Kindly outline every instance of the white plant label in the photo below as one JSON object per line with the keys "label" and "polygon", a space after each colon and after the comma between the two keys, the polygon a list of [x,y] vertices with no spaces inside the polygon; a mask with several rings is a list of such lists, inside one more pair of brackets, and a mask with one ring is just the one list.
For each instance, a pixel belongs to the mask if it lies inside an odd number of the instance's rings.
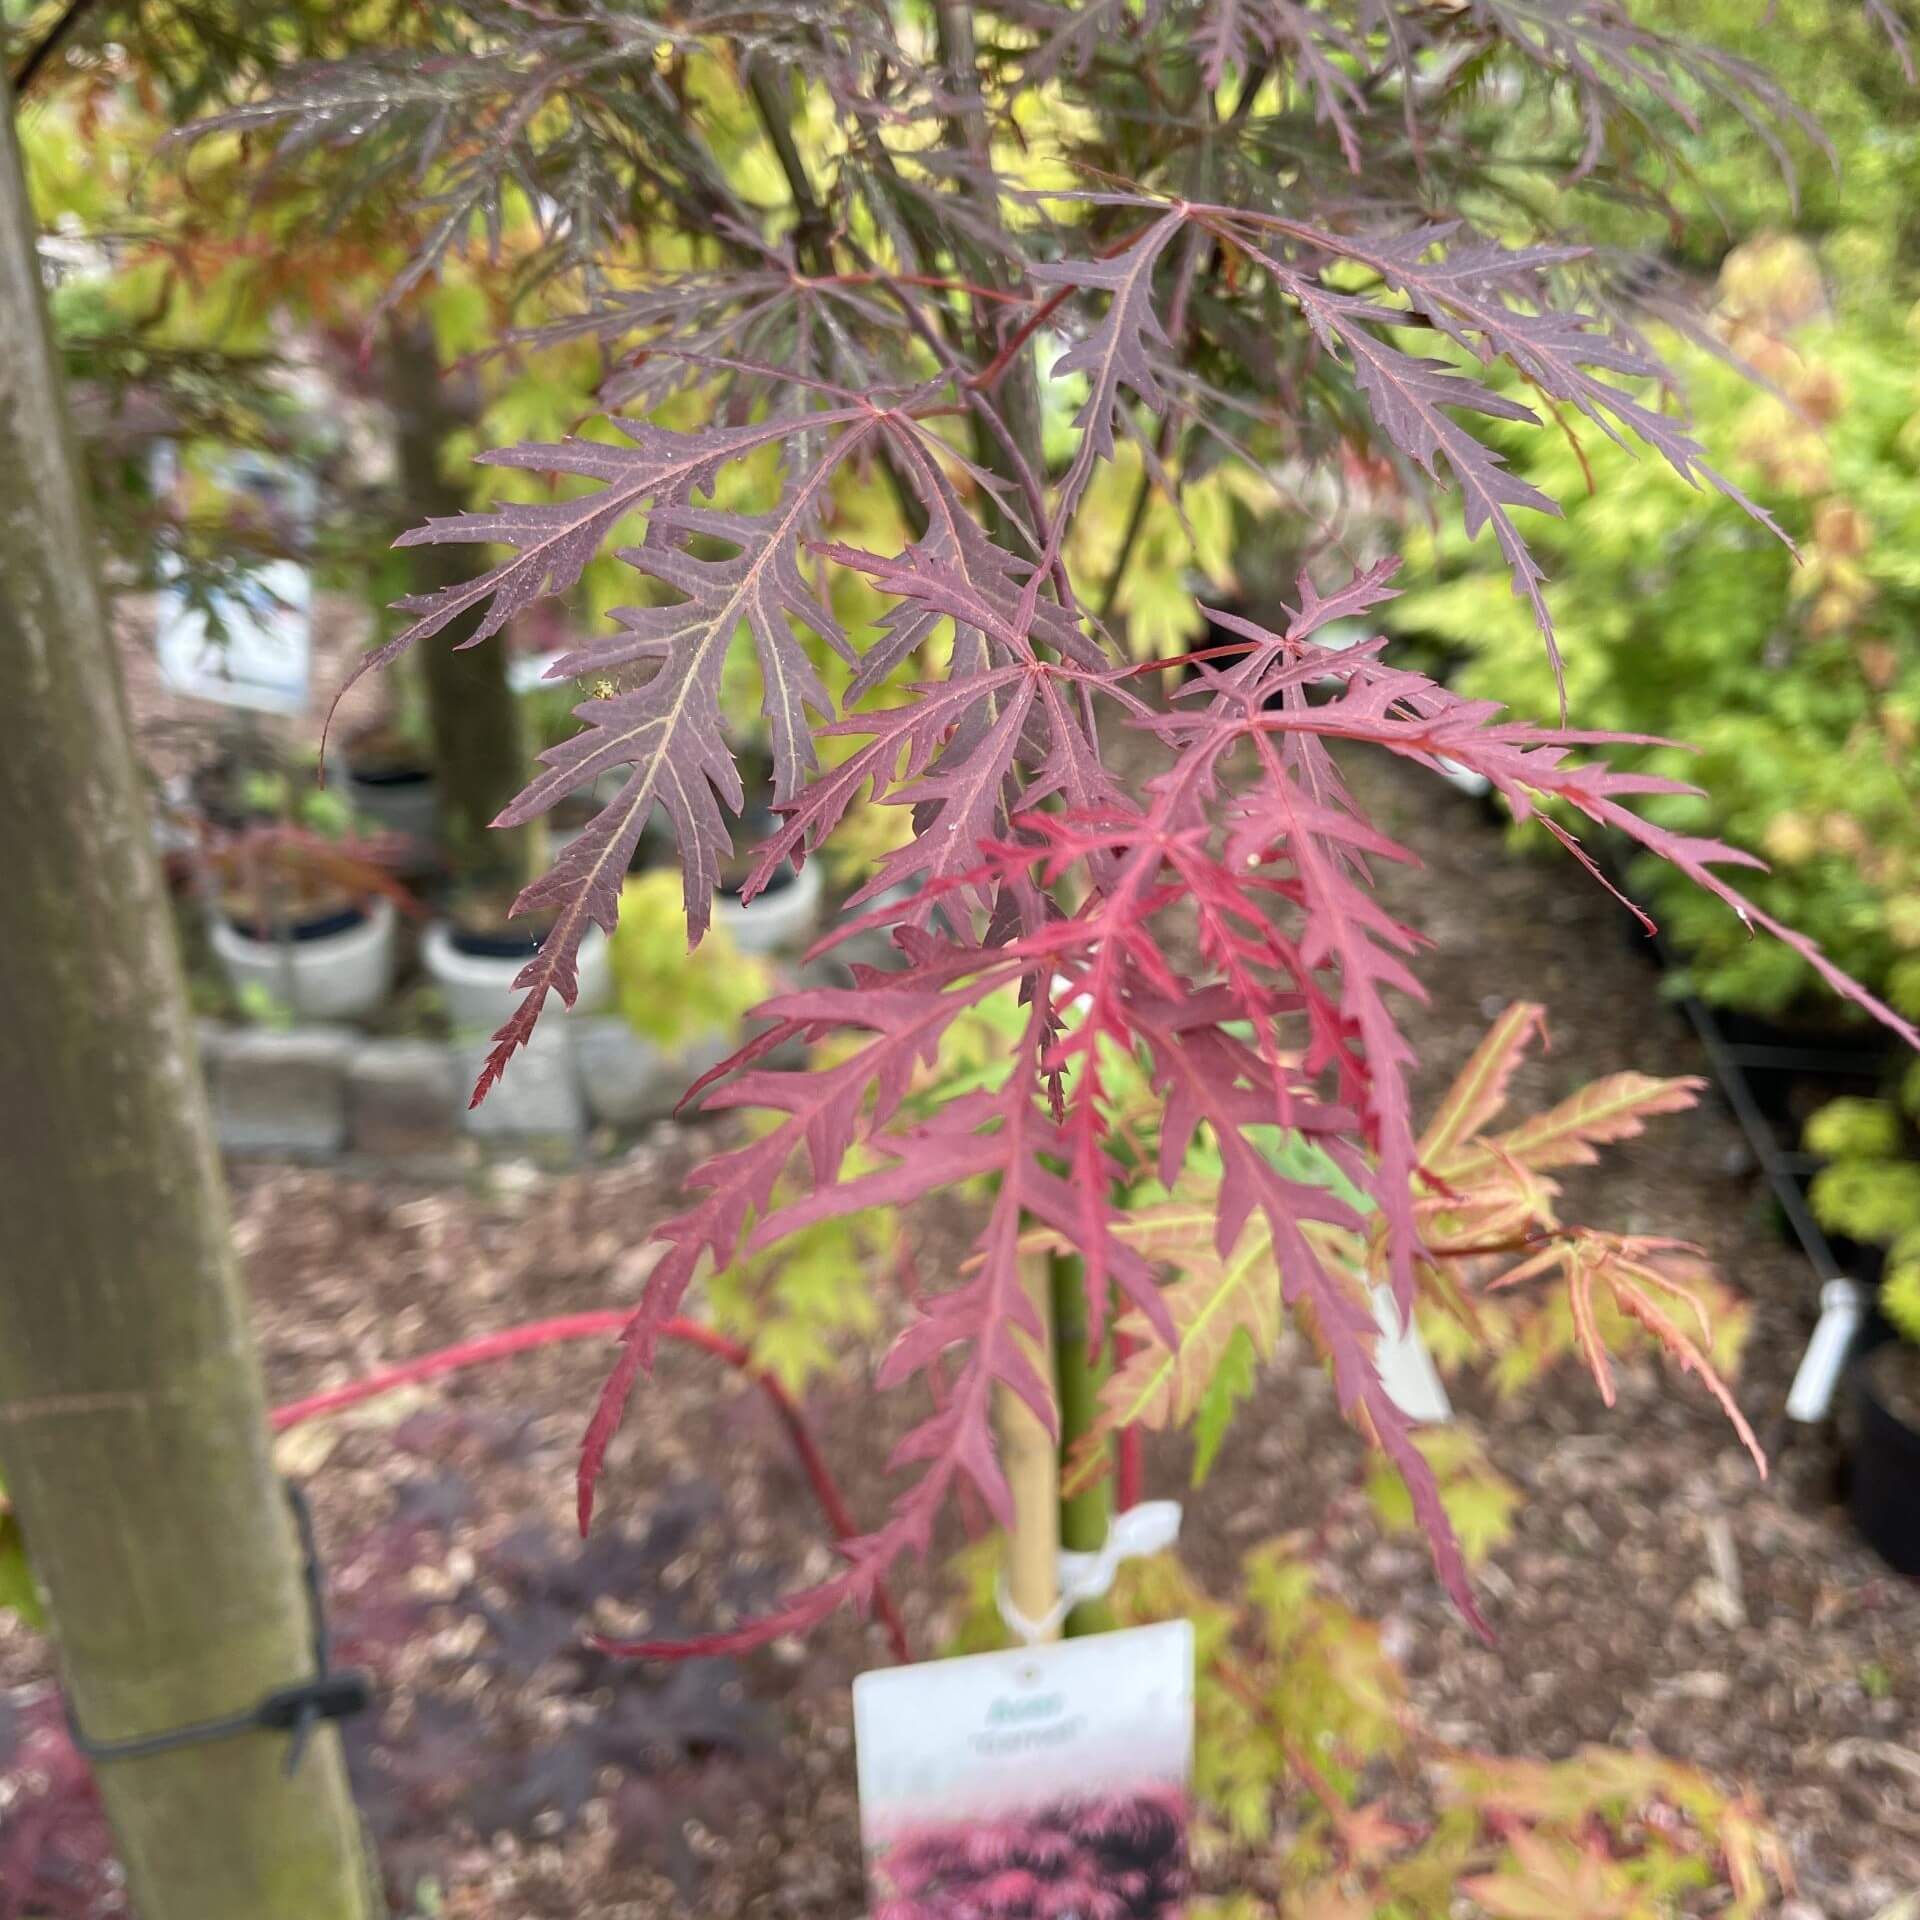
{"label": "white plant label", "polygon": [[854,1681],[853,1694],[862,1826],[874,1920],[1176,1920],[1188,1880],[1188,1814],[1193,1742],[1193,1633],[1187,1622],[1174,1622],[1008,1651],[866,1673]]}

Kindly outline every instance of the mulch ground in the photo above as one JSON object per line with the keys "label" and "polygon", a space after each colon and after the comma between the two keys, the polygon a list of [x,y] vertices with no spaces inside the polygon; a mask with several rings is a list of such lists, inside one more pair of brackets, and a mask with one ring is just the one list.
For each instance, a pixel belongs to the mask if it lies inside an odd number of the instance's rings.
{"label": "mulch ground", "polygon": [[[283,1459],[314,1497],[342,1636],[388,1683],[381,1721],[355,1733],[355,1770],[391,1872],[427,1914],[595,1919],[688,1912],[844,1919],[861,1905],[847,1681],[886,1655],[879,1634],[850,1620],[750,1658],[663,1670],[614,1665],[582,1650],[582,1626],[676,1635],[737,1616],[831,1565],[819,1517],[764,1404],[699,1353],[670,1350],[616,1442],[594,1541],[572,1534],[572,1456],[606,1360],[601,1348],[563,1348],[420,1389],[287,1436]],[[1223,1586],[1248,1546],[1286,1528],[1318,1525],[1330,1579],[1385,1627],[1439,1733],[1498,1751],[1558,1756],[1589,1740],[1650,1745],[1754,1789],[1789,1841],[1801,1884],[1792,1920],[1876,1920],[1920,1888],[1920,1586],[1891,1575],[1853,1536],[1831,1500],[1832,1460],[1820,1435],[1798,1435],[1763,1486],[1703,1393],[1649,1365],[1625,1368],[1612,1413],[1571,1373],[1510,1404],[1466,1389],[1456,1397],[1527,1498],[1515,1535],[1483,1572],[1492,1648],[1453,1617],[1415,1545],[1381,1536],[1349,1498],[1362,1458],[1317,1370],[1298,1358],[1272,1371],[1189,1510],[1184,1549],[1200,1575]],[[505,1324],[636,1299],[648,1227],[672,1205],[701,1129],[666,1126],[616,1163],[559,1178],[506,1167],[469,1189],[426,1189],[269,1167],[236,1169],[234,1208],[276,1401]],[[1421,869],[1386,875],[1388,899],[1428,932],[1430,1004],[1409,1014],[1429,1101],[1511,998],[1543,999],[1552,1011],[1552,1052],[1527,1068],[1518,1096],[1549,1100],[1603,1071],[1701,1072],[1698,1051],[1619,932],[1619,910],[1562,864],[1507,858],[1471,803],[1407,768],[1352,769],[1380,824],[1422,856]],[[1738,1394],[1763,1434],[1773,1429],[1812,1317],[1814,1280],[1772,1226],[1732,1120],[1711,1103],[1614,1152],[1576,1194],[1578,1215],[1600,1226],[1673,1233],[1702,1243],[1753,1304],[1753,1330]],[[881,1511],[880,1444],[859,1358],[813,1400],[826,1451],[860,1513]],[[16,1700],[48,1670],[44,1645],[17,1627],[0,1627],[0,1689]],[[932,1645],[950,1595],[936,1573],[900,1586],[918,1644]],[[1155,1459],[1150,1490],[1184,1494],[1184,1460]]]}

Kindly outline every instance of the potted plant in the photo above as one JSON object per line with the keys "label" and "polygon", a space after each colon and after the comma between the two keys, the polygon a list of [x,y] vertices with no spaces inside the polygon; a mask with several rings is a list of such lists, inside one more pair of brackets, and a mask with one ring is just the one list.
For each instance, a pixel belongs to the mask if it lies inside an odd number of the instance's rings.
{"label": "potted plant", "polygon": [[721,863],[714,926],[728,934],[737,950],[750,954],[800,951],[810,942],[819,924],[824,891],[822,876],[817,862],[798,868],[787,862],[775,869],[764,889],[747,902],[740,897],[753,864],[752,853],[780,826],[773,807],[772,760],[762,745],[744,747],[737,759],[746,801],[733,834],[733,853]]}
{"label": "potted plant", "polygon": [[392,848],[379,842],[330,835],[313,823],[311,807],[306,821],[260,824],[204,836],[196,857],[212,894],[209,944],[236,993],[244,999],[264,999],[297,1017],[334,1020],[363,1018],[385,1001],[393,981],[398,912],[419,913],[419,904],[391,873]]}
{"label": "potted plant", "polygon": [[432,765],[424,744],[411,729],[393,719],[384,719],[346,734],[329,756],[329,778],[343,796],[355,819],[404,837],[419,847],[432,846],[436,837],[438,800]]}
{"label": "potted plant", "polygon": [[[720,880],[712,925],[726,931],[737,951],[750,954],[795,953],[806,948],[820,925],[826,886],[818,861],[799,868],[784,862],[750,902],[740,897],[753,866],[753,852],[780,827],[773,803],[772,762],[765,748],[757,743],[741,747],[736,757],[745,798],[738,820],[730,825],[732,852],[720,862]],[[636,875],[679,871],[679,857],[670,830],[657,813],[642,835],[629,870]]]}
{"label": "potted plant", "polygon": [[687,949],[679,877],[658,870],[628,879],[622,893],[620,918],[609,948],[616,1012],[576,1028],[576,1062],[582,1090],[592,1117],[605,1124],[631,1125],[669,1113],[692,1083],[734,1050],[745,1014],[771,990],[768,968],[752,953],[742,953],[722,923],[697,949]]}
{"label": "potted plant", "polygon": [[[422,964],[441,995],[455,1030],[467,1033],[494,1032],[510,1018],[522,997],[513,983],[537,953],[553,924],[553,915],[536,912],[515,915],[512,910],[520,889],[516,880],[471,882],[454,893],[446,916],[428,926],[422,940]],[[597,927],[588,927],[578,952],[580,988],[576,1012],[596,1012],[609,998],[612,978],[606,938]]]}
{"label": "potted plant", "polygon": [[[422,964],[441,996],[456,1031],[471,1035],[496,1032],[513,1014],[522,996],[515,983],[554,926],[554,914],[537,909],[517,910],[527,883],[575,840],[619,790],[618,774],[584,783],[546,815],[515,834],[481,836],[500,845],[471,847],[456,859],[445,915],[428,928],[422,943]],[[578,688],[535,681],[517,691],[526,738],[539,749],[559,738],[577,702]],[[612,978],[606,937],[590,924],[580,943],[577,961],[581,983],[575,1012],[589,1015],[603,1008],[610,997]]]}

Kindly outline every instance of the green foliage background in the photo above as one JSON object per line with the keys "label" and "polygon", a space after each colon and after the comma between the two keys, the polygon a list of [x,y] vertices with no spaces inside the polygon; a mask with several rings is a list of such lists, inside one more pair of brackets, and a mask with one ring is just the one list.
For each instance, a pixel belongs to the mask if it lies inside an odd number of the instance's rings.
{"label": "green foliage background", "polygon": [[[1815,938],[1840,965],[1908,1015],[1920,1013],[1920,115],[1905,80],[1858,10],[1823,0],[1784,0],[1767,14],[1716,0],[1685,9],[1685,26],[1761,62],[1775,32],[1805,33],[1823,52],[1790,75],[1795,96],[1825,135],[1789,143],[1790,177],[1768,174],[1722,123],[1692,142],[1672,191],[1677,206],[1710,215],[1673,232],[1669,263],[1711,301],[1699,339],[1666,339],[1711,458],[1779,525],[1781,540],[1732,500],[1702,493],[1586,431],[1554,437],[1495,430],[1512,463],[1567,510],[1528,529],[1550,577],[1573,725],[1658,736],[1638,754],[1646,769],[1699,786],[1701,796],[1651,799],[1648,813],[1766,860],[1748,890],[1769,911]],[[1494,556],[1447,521],[1415,529],[1408,543],[1408,593],[1389,613],[1400,637],[1439,650],[1462,689],[1550,719],[1558,696],[1531,620]],[[1885,1308],[1903,1330],[1920,1339],[1920,1076],[1909,1069],[1876,1101],[1842,1101],[1816,1119],[1805,1144],[1829,1162],[1813,1185],[1813,1207],[1828,1230],[1891,1249]],[[1840,1016],[1801,959],[1645,860],[1630,879],[1684,963],[1676,983],[1726,1009],[1823,1029]],[[1604,217],[1624,240],[1635,218],[1617,209]]]}

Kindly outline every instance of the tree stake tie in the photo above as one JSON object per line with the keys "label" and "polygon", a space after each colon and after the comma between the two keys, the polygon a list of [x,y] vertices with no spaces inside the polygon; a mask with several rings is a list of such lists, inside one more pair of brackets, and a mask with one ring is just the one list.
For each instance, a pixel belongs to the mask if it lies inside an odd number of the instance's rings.
{"label": "tree stake tie", "polygon": [[1145,1501],[1114,1516],[1105,1542],[1096,1552],[1061,1550],[1057,1556],[1058,1600],[1037,1622],[1023,1614],[1009,1594],[1004,1570],[996,1583],[996,1605],[1005,1624],[1022,1644],[1033,1646],[1056,1638],[1070,1611],[1079,1604],[1104,1597],[1111,1589],[1122,1562],[1134,1558],[1145,1558],[1169,1550],[1178,1539],[1183,1509],[1177,1500]]}
{"label": "tree stake tie", "polygon": [[289,1778],[298,1770],[312,1732],[322,1722],[343,1719],[367,1709],[372,1701],[372,1682],[364,1671],[332,1669],[320,1565],[310,1509],[302,1491],[290,1481],[284,1486],[300,1541],[312,1629],[313,1675],[308,1680],[273,1690],[251,1708],[175,1728],[119,1740],[94,1741],[81,1730],[70,1696],[65,1701],[67,1729],[74,1748],[90,1763],[145,1758],[260,1731],[287,1732],[291,1737],[283,1768]]}

